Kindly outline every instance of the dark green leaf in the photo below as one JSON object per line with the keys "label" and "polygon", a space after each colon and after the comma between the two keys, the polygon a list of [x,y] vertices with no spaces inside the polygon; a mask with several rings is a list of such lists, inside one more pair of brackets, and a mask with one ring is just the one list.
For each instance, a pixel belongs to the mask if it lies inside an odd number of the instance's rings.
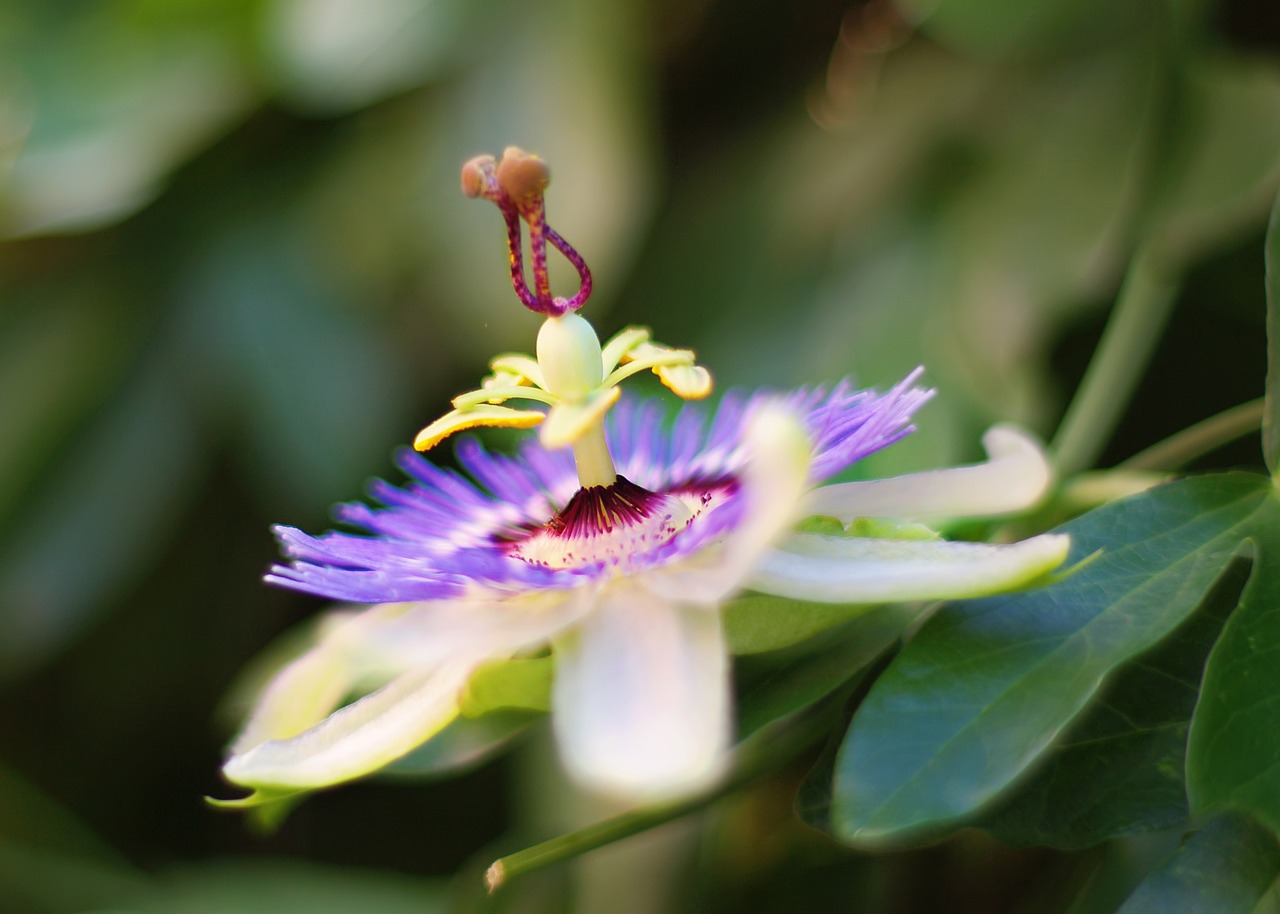
{"label": "dark green leaf", "polygon": [[794,804],[796,814],[809,825],[824,832],[832,832],[831,810],[832,790],[841,740],[833,737],[825,747],[799,787]]}
{"label": "dark green leaf", "polygon": [[1204,55],[1187,68],[1184,89],[1169,142],[1175,146],[1172,153],[1166,152],[1162,188],[1153,217],[1153,239],[1160,254],[1175,264],[1190,263],[1248,226],[1258,225],[1274,198],[1280,164],[1280,73],[1260,61]]}
{"label": "dark green leaf", "polygon": [[194,483],[203,470],[193,422],[179,394],[171,368],[159,357],[143,367],[56,468],[58,486],[45,490],[31,507],[26,524],[0,554],[0,625],[6,633],[0,644],[0,675],[11,676],[44,657],[103,609],[161,549],[196,489]]}
{"label": "dark green leaf", "polygon": [[1280,470],[1280,196],[1277,196],[1272,210],[1265,241],[1265,278],[1267,306],[1266,321],[1268,344],[1268,366],[1265,385],[1265,406],[1263,418],[1263,450],[1267,467],[1274,477]]}
{"label": "dark green leaf", "polygon": [[1114,34],[1133,24],[1139,3],[1103,3],[1098,0],[1071,2],[1064,0],[1044,0],[1034,3],[1021,3],[1016,0],[933,0],[901,0],[900,4],[909,17],[922,20],[922,29],[932,37],[970,54],[997,57],[1059,52],[1068,47],[1093,44],[1106,33]]}
{"label": "dark green leaf", "polygon": [[357,910],[363,914],[437,914],[448,909],[440,883],[404,875],[284,860],[270,861],[216,862],[182,868],[161,875],[150,888],[135,895],[130,902],[111,909],[124,914],[311,914],[348,914]]}
{"label": "dark green leaf", "polygon": [[3,188],[4,230],[15,233],[81,230],[114,222],[150,201],[173,168],[218,135],[255,103],[257,94],[240,71],[226,37],[206,28],[143,29],[113,6],[84,9],[77,17],[41,16],[42,26],[13,31],[6,4],[6,58],[10,63],[8,82],[23,108],[30,108]]}
{"label": "dark green leaf", "polygon": [[1191,836],[1179,851],[1163,866],[1146,879],[1120,909],[1120,914],[1249,914],[1280,876],[1280,847],[1274,835],[1245,817],[1230,816],[1216,819]]}
{"label": "dark green leaf", "polygon": [[738,597],[724,607],[722,619],[730,652],[736,655],[746,655],[772,651],[798,644],[818,633],[876,609],[875,605],[838,605],[814,603],[771,595],[754,593]]}
{"label": "dark green leaf", "polygon": [[1206,658],[1231,611],[1235,608],[1249,573],[1250,564],[1242,560],[1232,564],[1193,616],[1166,640],[1122,669],[1106,684],[1103,693],[1046,756],[1031,778],[977,823],[1008,843],[1073,849],[1092,845],[1122,834],[1183,825],[1189,815],[1183,776],[1187,734]]}
{"label": "dark green leaf", "polygon": [[1038,760],[1086,705],[1112,670],[1162,640],[1192,612],[1239,548],[1248,522],[1268,503],[1269,485],[1258,477],[1235,474],[1186,479],[1101,508],[1062,527],[1073,539],[1073,561],[1102,549],[1100,556],[1052,586],[1015,595],[946,606],[923,627],[871,690],[843,743],[836,772],[832,818],[836,836],[853,844],[872,845],[902,841],[950,828],[994,799]]}
{"label": "dark green leaf", "polygon": [[21,911],[78,911],[134,889],[143,884],[144,876],[64,809],[6,768],[0,768],[0,912]]}
{"label": "dark green leaf", "polygon": [[0,838],[0,912],[7,914],[80,914],[87,911],[100,911],[103,905],[114,899],[133,896],[145,883],[145,876],[127,868],[98,859],[33,847],[5,838]]}
{"label": "dark green leaf", "polygon": [[1252,530],[1255,546],[1255,571],[1236,612],[1228,622],[1206,666],[1201,698],[1192,721],[1187,763],[1188,793],[1195,813],[1224,807],[1250,813],[1274,830],[1280,830],[1280,662],[1280,509],[1274,491]]}
{"label": "dark green leaf", "polygon": [[876,658],[899,638],[915,615],[897,607],[887,607],[847,622],[826,635],[816,644],[739,660],[735,671],[741,684],[738,689],[738,733],[740,739],[746,739],[775,721],[793,714],[833,693],[864,672]]}
{"label": "dark green leaf", "polygon": [[180,340],[192,354],[187,367],[194,401],[211,423],[228,423],[243,440],[235,451],[250,479],[261,487],[264,505],[288,504],[294,510],[352,494],[371,468],[382,466],[396,441],[405,441],[414,421],[396,413],[403,408],[405,378],[376,325],[344,309],[336,290],[319,282],[322,266],[313,250],[298,242],[299,227],[285,215],[255,211],[219,233],[186,272],[180,294],[185,312]]}

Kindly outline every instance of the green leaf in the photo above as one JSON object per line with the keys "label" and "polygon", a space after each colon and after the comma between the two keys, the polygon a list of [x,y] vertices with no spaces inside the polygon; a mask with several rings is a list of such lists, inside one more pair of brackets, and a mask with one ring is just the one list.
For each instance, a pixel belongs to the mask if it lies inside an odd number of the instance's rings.
{"label": "green leaf", "polygon": [[400,364],[387,356],[389,341],[373,321],[346,308],[339,290],[322,282],[323,266],[317,252],[300,241],[302,218],[287,208],[263,204],[244,212],[209,238],[185,270],[178,293],[183,311],[179,343],[184,346],[193,394],[189,399],[211,425],[229,425],[240,440],[234,452],[265,505],[287,505],[294,511],[351,493],[372,467],[383,466],[387,453],[413,423],[403,415],[405,380]]}
{"label": "green leaf", "polygon": [[823,631],[878,609],[874,604],[843,605],[814,603],[771,595],[750,593],[734,599],[722,609],[722,618],[726,638],[731,654],[748,655],[777,650],[797,644]]}
{"label": "green leaf", "polygon": [[0,767],[0,911],[79,912],[91,905],[131,892],[145,883],[145,877],[66,810],[7,769]]}
{"label": "green leaf", "polygon": [[287,100],[315,112],[330,114],[362,108],[386,96],[427,82],[456,58],[467,43],[463,28],[468,9],[476,4],[447,0],[424,3],[413,0],[368,0],[357,5],[338,3],[317,4],[314,0],[281,0],[268,6],[265,26],[266,62]]}
{"label": "green leaf", "polygon": [[1267,307],[1266,320],[1268,347],[1268,365],[1265,386],[1265,404],[1263,418],[1263,450],[1267,468],[1275,478],[1280,472],[1280,195],[1278,195],[1272,209],[1265,242],[1265,278]]}
{"label": "green leaf", "polygon": [[735,674],[740,683],[736,690],[739,740],[744,740],[764,730],[771,724],[802,710],[865,675],[869,666],[901,636],[916,614],[899,607],[884,607],[877,611],[846,622],[828,633],[815,645],[808,644],[783,651],[743,658],[735,666]]}
{"label": "green leaf", "polygon": [[1152,214],[1152,239],[1161,255],[1173,264],[1186,264],[1205,256],[1217,245],[1260,223],[1269,209],[1280,180],[1280,73],[1269,62],[1205,54],[1188,66],[1164,166],[1159,196]]}
{"label": "green leaf", "polygon": [[105,299],[108,294],[99,282],[67,280],[65,284],[33,291],[4,288],[5,313],[0,322],[0,416],[4,416],[4,433],[0,438],[0,529],[7,529],[21,517],[23,502],[40,483],[39,474],[68,442],[74,430],[101,401],[104,392],[117,387],[127,359],[134,353],[140,334],[129,331],[128,311]]}
{"label": "green leaf", "polygon": [[1233,563],[1192,617],[1167,639],[1117,672],[1091,706],[1044,758],[1037,770],[1014,794],[975,823],[1008,843],[1074,849],[1093,845],[1119,835],[1184,825],[1189,814],[1183,775],[1187,735],[1206,659],[1249,576],[1250,564],[1242,559]]}
{"label": "green leaf", "polygon": [[921,21],[921,29],[933,38],[969,54],[994,57],[1026,57],[1066,51],[1093,44],[1103,36],[1123,32],[1136,21],[1135,13],[1140,4],[1105,2],[1098,0],[1040,0],[1034,3],[1024,3],[1017,0],[899,0],[899,5],[908,17]]}
{"label": "green leaf", "polygon": [[551,687],[554,674],[554,663],[551,657],[542,657],[513,659],[489,663],[482,666],[473,674],[461,698],[460,709],[463,715],[474,718],[497,709],[520,709],[545,712],[551,709]]}
{"label": "green leaf", "polygon": [[214,862],[177,869],[161,875],[150,888],[109,909],[112,914],[287,914],[347,914],[354,911],[369,914],[442,914],[449,908],[440,882],[404,875],[284,860]]}
{"label": "green leaf", "polygon": [[100,860],[32,847],[0,837],[0,910],[8,914],[26,914],[33,911],[42,914],[84,914],[112,899],[129,897],[145,884],[144,875]]}
{"label": "green leaf", "polygon": [[1120,914],[1250,914],[1280,876],[1280,847],[1275,836],[1245,817],[1230,816],[1216,819],[1191,836],[1169,861],[1145,880],[1119,910]]}
{"label": "green leaf", "polygon": [[4,126],[23,135],[10,178],[0,190],[4,207],[3,230],[18,233],[82,230],[112,223],[140,208],[157,193],[170,170],[218,136],[257,101],[257,94],[240,70],[227,37],[212,29],[187,27],[143,29],[112,5],[86,10],[80,16],[42,16],[5,38],[11,90],[3,107],[18,99],[16,124]]}
{"label": "green leaf", "polygon": [[1250,813],[1269,827],[1280,832],[1280,714],[1277,709],[1280,698],[1280,553],[1280,506],[1273,491],[1266,503],[1267,511],[1258,517],[1253,533],[1256,568],[1237,610],[1229,620],[1206,666],[1200,701],[1192,721],[1187,760],[1187,787],[1194,813],[1215,809],[1233,809]]}
{"label": "green leaf", "polygon": [[833,787],[832,823],[838,838],[863,847],[905,841],[951,828],[997,797],[1041,757],[1092,698],[1112,670],[1161,641],[1191,613],[1240,547],[1247,526],[1269,501],[1267,481],[1240,473],[1187,479],[1103,507],[1060,528],[1072,536],[1074,560],[1102,549],[1100,556],[1053,586],[1001,598],[963,602],[944,607],[924,626],[871,689],[842,745]]}
{"label": "green leaf", "polygon": [[58,485],[40,492],[28,509],[26,524],[0,544],[0,624],[6,635],[0,642],[0,678],[14,676],[45,657],[104,609],[168,543],[176,523],[196,492],[195,483],[203,472],[204,458],[196,446],[199,439],[166,355],[159,355],[147,361],[85,433],[76,449],[69,451],[55,467]]}

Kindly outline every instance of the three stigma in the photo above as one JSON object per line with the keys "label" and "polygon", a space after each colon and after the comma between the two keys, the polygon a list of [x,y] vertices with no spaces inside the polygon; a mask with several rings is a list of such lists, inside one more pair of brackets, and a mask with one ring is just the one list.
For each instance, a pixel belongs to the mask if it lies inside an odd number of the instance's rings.
{"label": "three stigma", "polygon": [[[582,488],[613,485],[617,478],[604,434],[604,417],[620,396],[619,382],[644,370],[652,370],[664,384],[684,400],[704,399],[712,390],[711,375],[695,361],[694,352],[654,343],[647,328],[627,327],[602,345],[593,327],[577,313],[593,291],[591,273],[581,255],[547,223],[544,194],[550,182],[550,171],[544,160],[516,147],[507,147],[500,160],[486,154],[466,161],[461,172],[462,191],[469,197],[488,199],[499,207],[506,224],[511,284],[522,304],[546,318],[538,334],[536,356],[506,353],[490,361],[491,372],[478,389],[454,397],[453,410],[420,431],[413,445],[423,452],[459,430],[487,426],[529,428],[538,426],[541,444],[550,449],[572,447]],[[561,253],[578,272],[579,285],[572,297],[555,296],[551,290],[547,259],[548,244]],[[530,400],[551,407],[546,411],[506,407],[508,400]],[[526,279],[522,222],[528,228],[532,289]]]}

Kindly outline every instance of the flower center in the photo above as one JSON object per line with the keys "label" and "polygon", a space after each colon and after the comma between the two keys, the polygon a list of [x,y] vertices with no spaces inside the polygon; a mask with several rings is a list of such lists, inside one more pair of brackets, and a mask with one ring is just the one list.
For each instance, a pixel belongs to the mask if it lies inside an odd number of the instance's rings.
{"label": "flower center", "polygon": [[692,505],[680,495],[653,493],[619,475],[611,485],[582,487],[555,517],[522,539],[513,540],[510,545],[511,554],[533,565],[559,569],[595,565],[618,566],[626,564],[631,557],[647,553],[668,542],[687,527],[701,513],[702,505]]}

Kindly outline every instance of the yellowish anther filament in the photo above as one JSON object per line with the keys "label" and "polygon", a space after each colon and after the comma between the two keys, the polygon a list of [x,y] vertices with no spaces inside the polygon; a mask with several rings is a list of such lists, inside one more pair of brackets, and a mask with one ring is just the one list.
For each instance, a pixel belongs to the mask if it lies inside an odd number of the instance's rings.
{"label": "yellowish anther filament", "polygon": [[[612,486],[618,478],[604,433],[604,418],[620,396],[619,382],[636,373],[649,369],[683,399],[698,399],[709,394],[712,384],[709,373],[696,364],[693,352],[652,343],[648,329],[634,326],[623,330],[602,347],[593,327],[578,314],[572,312],[547,318],[538,335],[537,360],[521,354],[506,354],[491,361],[492,372],[480,389],[462,394],[452,400],[455,409],[423,430],[414,442],[417,449],[426,450],[457,431],[484,426],[529,428],[541,424],[540,441],[549,449],[572,447],[581,487]],[[547,414],[497,405],[510,399],[538,400],[552,407]]]}
{"label": "yellowish anther filament", "polygon": [[414,448],[419,451],[426,451],[456,432],[477,427],[498,427],[531,428],[541,423],[545,417],[542,412],[516,410],[501,406],[483,404],[466,410],[454,410],[434,422],[419,432],[414,441]]}

